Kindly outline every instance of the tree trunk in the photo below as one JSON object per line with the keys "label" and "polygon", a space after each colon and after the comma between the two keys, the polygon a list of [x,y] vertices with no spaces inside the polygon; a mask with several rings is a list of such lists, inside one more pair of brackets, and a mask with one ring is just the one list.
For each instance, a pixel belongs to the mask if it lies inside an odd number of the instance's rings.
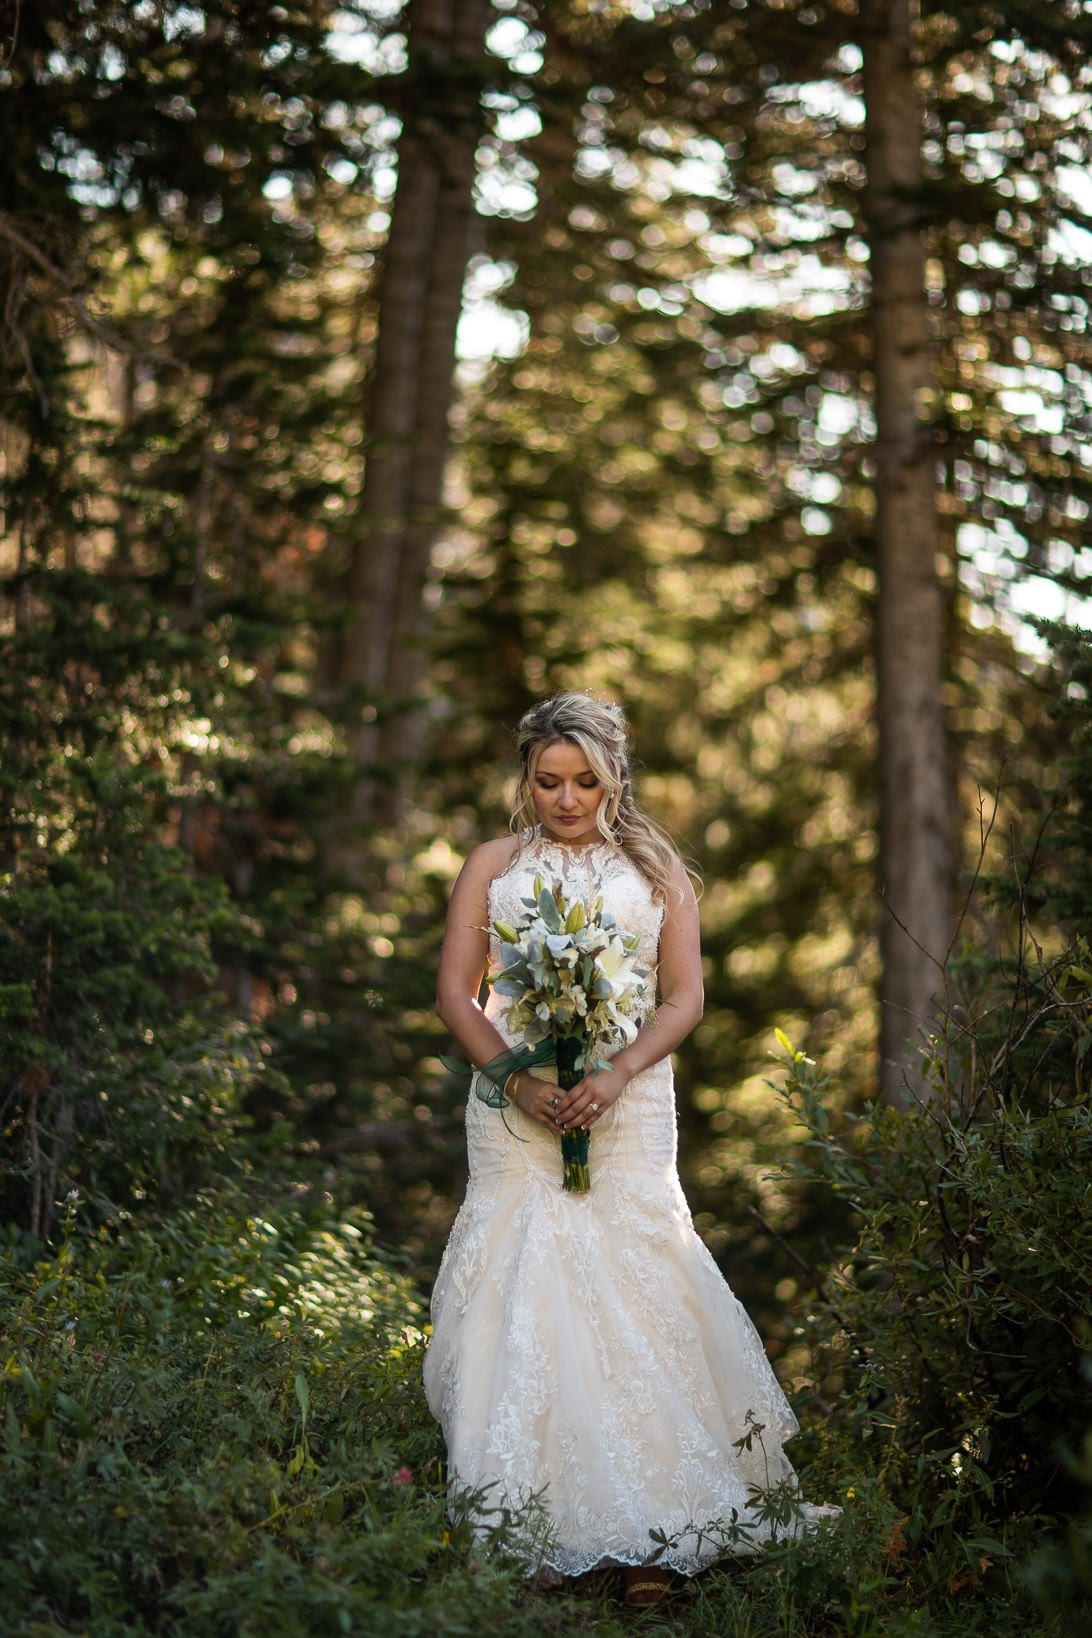
{"label": "tree trunk", "polygon": [[880,872],[883,895],[881,1021],[881,1092],[888,1102],[903,1106],[912,1095],[927,1096],[914,1043],[936,1024],[936,998],[942,987],[942,968],[953,932],[954,840],[944,700],[945,599],[939,576],[936,455],[929,419],[935,387],[925,283],[925,249],[922,225],[921,110],[915,81],[913,0],[861,0],[868,185],[866,209],[870,235],[876,432],[877,663],[880,809]]}
{"label": "tree trunk", "polygon": [[[408,21],[409,87],[398,151],[398,181],[378,295],[377,339],[369,386],[366,467],[360,502],[362,524],[343,585],[349,613],[335,680],[347,711],[347,744],[355,768],[350,827],[393,817],[402,771],[420,747],[418,697],[426,665],[420,648],[426,624],[422,595],[440,513],[448,447],[456,332],[475,223],[473,196],[476,148],[483,126],[484,39],[491,13],[490,0],[410,0]],[[333,851],[334,868],[351,865],[352,843],[348,835]]]}

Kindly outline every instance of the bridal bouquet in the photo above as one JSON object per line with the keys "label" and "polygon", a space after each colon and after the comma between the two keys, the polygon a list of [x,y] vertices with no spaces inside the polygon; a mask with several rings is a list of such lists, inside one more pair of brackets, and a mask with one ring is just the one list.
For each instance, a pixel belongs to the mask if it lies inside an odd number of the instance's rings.
{"label": "bridal bouquet", "polygon": [[[501,941],[501,966],[488,980],[497,993],[511,998],[507,1013],[508,1028],[530,1046],[542,1043],[527,1064],[556,1061],[559,1085],[565,1090],[576,1084],[588,1070],[608,1066],[601,1054],[607,1046],[622,1046],[634,1040],[647,972],[634,964],[638,935],[619,929],[614,918],[604,911],[601,896],[592,907],[580,901],[568,904],[559,882],[550,889],[536,876],[532,897],[521,901],[527,909],[518,927],[496,920],[493,927]],[[571,1192],[586,1192],[589,1186],[587,1130],[562,1133],[563,1187]]]}

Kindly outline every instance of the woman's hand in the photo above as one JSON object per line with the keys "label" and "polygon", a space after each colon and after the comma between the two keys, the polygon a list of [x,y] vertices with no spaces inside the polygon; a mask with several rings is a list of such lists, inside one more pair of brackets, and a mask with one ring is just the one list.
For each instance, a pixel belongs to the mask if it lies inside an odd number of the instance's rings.
{"label": "woman's hand", "polygon": [[509,1081],[507,1091],[508,1097],[524,1114],[555,1133],[562,1129],[558,1116],[563,1095],[556,1084],[540,1079],[527,1070],[522,1070]]}
{"label": "woman's hand", "polygon": [[557,1126],[562,1129],[583,1128],[590,1129],[617,1100],[625,1090],[630,1078],[621,1067],[612,1064],[610,1068],[593,1071],[567,1092],[562,1094],[556,1113]]}

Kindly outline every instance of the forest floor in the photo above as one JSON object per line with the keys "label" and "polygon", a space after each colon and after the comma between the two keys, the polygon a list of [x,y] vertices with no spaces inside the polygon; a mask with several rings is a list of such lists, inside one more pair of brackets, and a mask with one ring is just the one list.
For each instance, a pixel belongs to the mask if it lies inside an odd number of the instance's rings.
{"label": "forest floor", "polygon": [[14,1240],[0,1255],[0,1332],[5,1336],[0,1471],[6,1539],[0,1561],[0,1632],[13,1638],[252,1635],[256,1638],[424,1638],[436,1634],[614,1635],[634,1631],[747,1638],[944,1634],[1072,1638],[1071,1617],[1036,1610],[1013,1569],[984,1553],[961,1574],[909,1548],[863,1477],[835,1535],[715,1566],[646,1613],[625,1610],[615,1574],[593,1574],[553,1591],[531,1590],[505,1550],[505,1529],[487,1552],[446,1511],[440,1439],[419,1385],[425,1315],[412,1280],[370,1251],[365,1224],[294,1214],[263,1218],[239,1200],[209,1195],[184,1212],[123,1233],[80,1233],[74,1223],[51,1262],[33,1261]]}

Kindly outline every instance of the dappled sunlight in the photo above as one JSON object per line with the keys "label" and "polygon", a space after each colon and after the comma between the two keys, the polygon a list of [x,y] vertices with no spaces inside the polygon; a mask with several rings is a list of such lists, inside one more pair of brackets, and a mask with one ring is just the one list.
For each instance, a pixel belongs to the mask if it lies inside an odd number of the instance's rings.
{"label": "dappled sunlight", "polygon": [[[952,775],[928,822],[951,820],[953,924],[938,1045],[880,1043],[893,806],[877,770],[893,745],[878,672],[920,636],[918,616],[877,644],[895,548],[920,540],[908,505],[885,532],[883,189],[868,75],[877,43],[850,6],[613,0],[436,7],[423,45],[416,4],[132,6],[24,6],[3,63],[11,195],[0,206],[5,424],[0,441],[0,706],[5,754],[0,843],[0,1289],[6,1521],[0,1600],[37,1631],[303,1632],[620,1630],[610,1578],[544,1599],[491,1555],[446,1511],[440,1445],[419,1391],[427,1290],[466,1181],[464,1099],[433,1002],[446,904],[467,854],[508,827],[514,725],[533,699],[570,687],[623,703],[633,727],[638,795],[699,875],[705,1016],[675,1054],[680,1170],[700,1234],[758,1325],[781,1380],[800,1395],[802,1464],[848,1504],[836,1552],[795,1543],[677,1590],[666,1616],[680,1633],[981,1632],[995,1638],[1076,1631],[1088,1485],[1078,1358],[1089,1014],[1085,848],[1088,655],[1038,617],[1088,620],[1090,75],[1074,6],[925,11],[912,20],[920,127],[895,133],[922,176],[891,236],[915,247],[900,357],[926,361],[904,404],[932,531],[917,567],[939,590],[931,711],[945,749],[903,778],[907,801],[946,760]],[[895,1056],[931,1109],[889,1107]]]}

